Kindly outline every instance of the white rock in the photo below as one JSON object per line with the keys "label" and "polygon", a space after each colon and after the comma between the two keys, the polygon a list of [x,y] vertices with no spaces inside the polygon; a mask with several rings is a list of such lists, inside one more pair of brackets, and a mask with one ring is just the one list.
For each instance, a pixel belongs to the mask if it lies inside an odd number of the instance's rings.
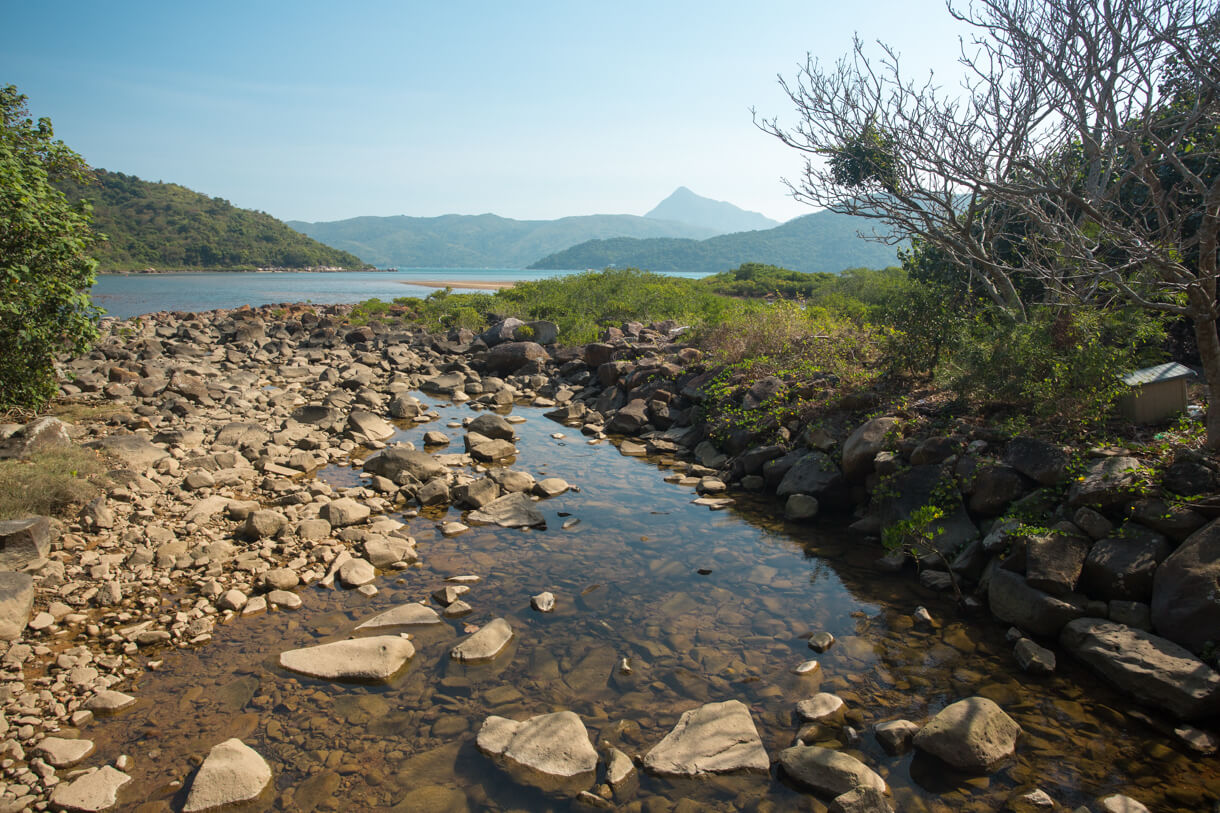
{"label": "white rock", "polygon": [[368,619],[356,627],[356,630],[403,626],[430,625],[442,623],[441,619],[433,609],[420,603],[413,602],[399,606]]}
{"label": "white rock", "polygon": [[684,712],[673,730],[644,757],[644,768],[661,775],[684,776],[741,771],[768,772],[770,762],[747,707],[739,700],[710,703]]}
{"label": "white rock", "polygon": [[56,767],[69,767],[78,763],[94,750],[94,742],[83,739],[68,739],[57,737],[47,737],[36,745],[35,750],[43,754],[48,763]]}
{"label": "white rock", "polygon": [[395,636],[378,636],[331,643],[282,652],[279,661],[283,668],[321,679],[338,680],[386,680],[402,669],[414,654],[414,647],[407,639]]}
{"label": "white rock", "polygon": [[183,811],[187,813],[209,810],[257,798],[270,783],[272,775],[270,767],[258,753],[238,739],[233,738],[216,745],[211,750],[194,778]]}
{"label": "white rock", "polygon": [[504,618],[496,618],[451,649],[451,657],[461,662],[472,662],[492,659],[503,651],[513,636],[512,628]]}
{"label": "white rock", "polygon": [[100,769],[83,775],[70,782],[56,785],[51,795],[52,804],[69,811],[98,811],[105,810],[116,804],[119,789],[132,780],[130,776],[109,766],[105,766]]}

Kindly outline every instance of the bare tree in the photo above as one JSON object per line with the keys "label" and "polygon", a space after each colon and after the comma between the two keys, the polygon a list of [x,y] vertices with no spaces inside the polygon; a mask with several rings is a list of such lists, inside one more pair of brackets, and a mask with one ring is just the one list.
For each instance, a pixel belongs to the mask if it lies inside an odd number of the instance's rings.
{"label": "bare tree", "polygon": [[[801,178],[790,186],[797,198],[818,206],[876,219],[886,227],[875,236],[892,241],[917,235],[964,269],[996,305],[1020,320],[1026,312],[1013,280],[1034,275],[1056,302],[1091,303],[1119,297],[1144,308],[1188,317],[1193,323],[1207,380],[1220,388],[1220,336],[1217,332],[1217,258],[1220,223],[1220,109],[1216,3],[1199,0],[975,0],[964,8],[948,7],[950,16],[971,26],[974,34],[961,45],[962,82],[950,89],[905,75],[893,50],[883,46],[874,60],[857,39],[850,54],[829,67],[810,57],[794,82],[780,80],[800,116],[792,128],[756,115],[757,125],[808,156]],[[1208,414],[1208,447],[1220,449],[1220,408]],[[1024,235],[1019,252],[1004,251],[1015,229]]]}

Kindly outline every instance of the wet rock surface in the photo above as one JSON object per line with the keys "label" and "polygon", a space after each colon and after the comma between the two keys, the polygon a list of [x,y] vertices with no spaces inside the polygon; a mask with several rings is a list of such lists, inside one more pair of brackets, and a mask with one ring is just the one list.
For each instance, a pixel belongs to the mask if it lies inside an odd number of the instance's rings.
{"label": "wet rock surface", "polygon": [[663,776],[696,776],[702,774],[768,770],[770,762],[747,707],[738,700],[712,703],[684,712],[673,730],[645,755],[643,763],[647,770]]}

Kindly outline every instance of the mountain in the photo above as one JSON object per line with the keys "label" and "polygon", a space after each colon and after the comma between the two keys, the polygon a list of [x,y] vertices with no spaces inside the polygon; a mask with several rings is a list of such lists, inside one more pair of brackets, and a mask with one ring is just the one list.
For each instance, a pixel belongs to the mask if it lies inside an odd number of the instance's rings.
{"label": "mountain", "polygon": [[475,215],[449,215],[434,217],[359,217],[346,220],[314,223],[291,221],[287,224],[321,242],[358,254],[373,264],[406,267],[465,268],[521,268],[547,255],[591,239],[621,237],[651,238],[656,237],[704,238],[716,234],[714,230],[698,226],[630,215],[599,215],[567,217],[555,220],[515,220],[491,214]]}
{"label": "mountain", "polygon": [[648,213],[644,217],[687,223],[704,227],[716,234],[723,234],[745,231],[771,229],[781,224],[772,220],[759,213],[744,210],[730,203],[714,200],[700,196],[683,186],[679,188]]}
{"label": "mountain", "polygon": [[565,269],[617,267],[634,267],[655,271],[682,271],[716,273],[750,262],[780,266],[792,270],[808,272],[824,271],[834,272],[857,267],[882,268],[897,264],[897,248],[860,238],[858,232],[870,233],[875,223],[867,219],[826,211],[821,211],[793,219],[770,230],[738,232],[702,240],[680,239],[626,239],[592,240],[546,257],[529,267],[535,269]]}
{"label": "mountain", "polygon": [[176,184],[144,181],[134,176],[95,169],[96,184],[81,186],[70,182],[60,186],[70,200],[88,199],[92,203],[94,227],[109,238],[94,248],[100,271],[134,271],[152,269],[160,271],[249,270],[261,268],[338,268],[355,271],[367,265],[358,257],[322,244],[294,230],[266,213],[234,207],[228,201],[203,195]]}

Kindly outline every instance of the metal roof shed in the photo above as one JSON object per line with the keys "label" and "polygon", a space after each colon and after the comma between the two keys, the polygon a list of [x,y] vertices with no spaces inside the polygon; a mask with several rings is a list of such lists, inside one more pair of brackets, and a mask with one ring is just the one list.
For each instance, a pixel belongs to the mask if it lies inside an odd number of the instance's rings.
{"label": "metal roof shed", "polygon": [[1119,402],[1124,416],[1136,423],[1147,424],[1159,423],[1185,411],[1187,407],[1187,394],[1186,379],[1196,374],[1189,368],[1174,361],[1128,373],[1121,380],[1132,389]]}

